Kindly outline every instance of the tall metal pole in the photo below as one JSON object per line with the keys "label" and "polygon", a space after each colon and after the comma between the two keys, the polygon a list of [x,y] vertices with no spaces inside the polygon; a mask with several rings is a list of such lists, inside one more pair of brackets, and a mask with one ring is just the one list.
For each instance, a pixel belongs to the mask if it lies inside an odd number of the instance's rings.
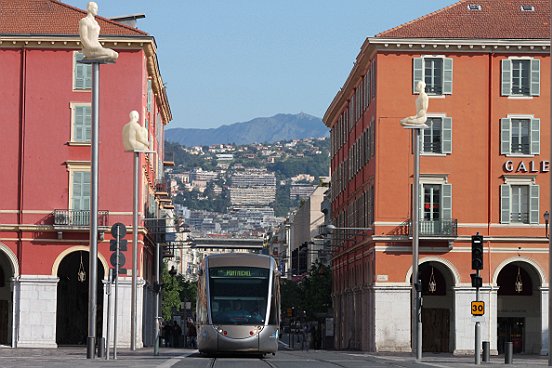
{"label": "tall metal pole", "polygon": [[134,152],[134,172],[133,195],[133,250],[132,273],[131,302],[131,350],[136,350],[137,313],[137,274],[138,266],[137,268],[138,260],[138,178],[139,170],[140,152]]}
{"label": "tall metal pole", "polygon": [[89,292],[88,315],[87,359],[95,359],[96,331],[97,297],[97,279],[98,229],[98,164],[99,106],[99,74],[100,72],[99,63],[92,62],[92,80],[91,135],[91,187],[90,192],[91,196],[90,203],[90,228],[89,241],[90,245],[89,260]]}
{"label": "tall metal pole", "polygon": [[[480,366],[481,362],[481,328],[480,323],[478,320],[475,324],[475,364]],[[476,288],[476,301],[480,301],[480,291],[478,285]],[[479,279],[480,275],[480,271],[478,268],[476,271],[476,278]]]}
{"label": "tall metal pole", "polygon": [[115,280],[114,313],[114,324],[113,345],[113,358],[117,360],[117,337],[118,315],[118,293],[119,287],[118,283],[119,281],[120,247],[120,229],[121,228],[117,227],[116,232],[116,242],[117,240],[116,249],[116,255],[115,276]]}
{"label": "tall metal pole", "polygon": [[[155,329],[154,355],[155,356],[159,356],[160,338],[160,327],[159,304],[160,306],[159,300],[160,296],[159,289],[154,289],[155,297],[155,302],[154,311],[155,319],[154,323]],[[156,282],[159,287],[160,283],[160,243],[156,241],[155,266],[155,276]]]}
{"label": "tall metal pole", "polygon": [[[549,241],[549,258],[548,281],[548,351],[548,366],[552,366],[552,236],[547,234]],[[550,73],[550,85],[549,89],[550,95],[550,111],[549,140],[550,159],[552,163],[552,22],[551,23],[551,37],[549,50],[550,54],[550,58],[549,62],[551,62]],[[548,173],[549,181],[549,209],[552,213],[552,174]],[[552,0],[550,1],[550,9],[552,9]],[[552,13],[550,16],[552,21]]]}
{"label": "tall metal pole", "polygon": [[420,136],[421,128],[412,128],[413,138],[414,162],[414,172],[412,196],[412,235],[413,237],[412,244],[412,327],[414,330],[412,334],[412,348],[415,349],[416,360],[421,361],[422,357],[422,332],[421,309],[421,286],[418,282],[419,244],[419,193],[420,179],[419,175],[420,167]]}
{"label": "tall metal pole", "polygon": [[107,322],[106,331],[107,329],[106,338],[106,360],[109,360],[110,354],[110,339],[111,317],[111,312],[112,298],[111,287],[113,278],[113,274],[114,270],[110,268],[108,273],[107,292],[108,301],[107,306]]}

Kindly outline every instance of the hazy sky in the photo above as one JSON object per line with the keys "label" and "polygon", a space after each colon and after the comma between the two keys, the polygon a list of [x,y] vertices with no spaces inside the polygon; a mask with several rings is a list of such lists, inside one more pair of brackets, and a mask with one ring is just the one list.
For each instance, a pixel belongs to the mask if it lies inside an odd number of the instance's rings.
{"label": "hazy sky", "polygon": [[[321,117],[346,78],[365,38],[456,2],[455,0],[206,0],[97,0],[100,16],[110,17],[140,13],[146,14],[146,19],[139,20],[138,27],[154,36],[157,43],[160,68],[167,90],[174,121],[167,127],[206,128],[250,120],[256,117],[271,116],[277,113],[297,113],[302,112]],[[88,0],[61,0],[71,5],[85,9]]]}

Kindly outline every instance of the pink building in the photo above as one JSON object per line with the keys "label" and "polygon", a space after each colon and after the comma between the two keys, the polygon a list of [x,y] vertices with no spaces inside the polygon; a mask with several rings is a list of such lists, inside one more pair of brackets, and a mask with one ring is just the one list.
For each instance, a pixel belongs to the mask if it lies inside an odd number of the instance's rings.
{"label": "pink building", "polygon": [[[91,66],[76,63],[81,56],[77,24],[86,12],[53,0],[0,0],[0,107],[2,122],[0,172],[2,176],[0,187],[0,344],[15,347],[55,347],[59,345],[86,343],[87,325],[90,178]],[[101,29],[100,41],[120,53],[117,64],[101,66],[100,91],[99,180],[98,322],[97,337],[106,336],[107,299],[104,294],[110,262],[109,242],[111,225],[121,221],[129,229],[125,268],[130,272],[120,280],[119,324],[118,333],[120,346],[130,345],[130,309],[132,254],[132,205],[133,155],[123,151],[121,132],[131,110],[138,110],[149,132],[156,154],[141,155],[139,195],[141,225],[138,234],[138,307],[137,346],[150,344],[152,326],[154,238],[142,218],[162,218],[164,209],[160,196],[166,192],[163,188],[163,153],[164,127],[172,118],[158,64],[155,39],[141,30],[97,16]],[[77,276],[84,271],[85,280]]]}

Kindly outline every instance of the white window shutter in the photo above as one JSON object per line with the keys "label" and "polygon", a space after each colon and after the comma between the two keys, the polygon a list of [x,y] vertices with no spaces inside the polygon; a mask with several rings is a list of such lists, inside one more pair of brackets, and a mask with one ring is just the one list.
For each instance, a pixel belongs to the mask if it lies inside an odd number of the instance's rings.
{"label": "white window shutter", "polygon": [[511,82],[512,74],[512,64],[511,60],[507,59],[503,59],[502,61],[501,92],[502,96],[510,96],[512,93],[512,80]]}
{"label": "white window shutter", "polygon": [[501,200],[500,202],[501,204],[501,215],[500,222],[504,224],[506,224],[510,223],[510,185],[505,184],[500,186],[501,190],[500,196]]}
{"label": "white window shutter", "polygon": [[510,154],[511,152],[511,119],[509,118],[502,118],[501,121],[501,154]]}
{"label": "white window shutter", "polygon": [[415,94],[419,93],[416,90],[416,85],[418,81],[423,81],[424,78],[423,73],[423,58],[414,58],[413,61],[413,93]]}
{"label": "white window shutter", "polygon": [[540,94],[540,60],[538,59],[532,59],[531,62],[531,77],[530,92],[531,96],[539,96]]}
{"label": "white window shutter", "polygon": [[453,80],[453,59],[451,58],[444,58],[443,61],[443,94],[452,94]]}
{"label": "white window shutter", "polygon": [[419,221],[423,221],[424,219],[424,186],[425,185],[421,184],[419,186],[419,191],[418,195],[419,199]]}
{"label": "white window shutter", "polygon": [[441,190],[441,196],[442,210],[441,215],[443,220],[448,220],[452,219],[452,185],[450,184],[443,184]]}
{"label": "white window shutter", "polygon": [[448,117],[444,117],[443,119],[442,132],[442,153],[444,153],[448,154],[452,153],[452,118]]}
{"label": "white window shutter", "polygon": [[538,185],[530,185],[530,190],[529,213],[529,223],[534,224],[538,224],[539,222],[539,215],[540,217],[539,210],[539,203],[540,189]]}
{"label": "white window shutter", "polygon": [[530,153],[533,154],[540,154],[540,119],[531,119],[530,146]]}

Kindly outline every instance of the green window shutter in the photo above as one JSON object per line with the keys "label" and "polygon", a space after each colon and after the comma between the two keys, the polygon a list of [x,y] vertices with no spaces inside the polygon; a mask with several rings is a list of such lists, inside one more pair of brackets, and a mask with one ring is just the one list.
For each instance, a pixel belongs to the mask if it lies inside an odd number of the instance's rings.
{"label": "green window shutter", "polygon": [[530,92],[531,96],[539,96],[540,94],[540,60],[538,59],[532,59],[531,62],[531,77]]}
{"label": "green window shutter", "polygon": [[530,153],[533,154],[540,154],[540,119],[531,119],[530,148],[531,149]]}
{"label": "green window shutter", "polygon": [[91,106],[76,106],[74,109],[74,119],[73,123],[74,135],[73,139],[77,142],[90,142],[91,138]]}
{"label": "green window shutter", "polygon": [[452,185],[450,184],[444,184],[442,185],[441,196],[442,209],[441,216],[442,214],[442,219],[447,220],[452,219]]}
{"label": "green window shutter", "polygon": [[413,61],[413,93],[417,95],[416,86],[416,85],[418,81],[422,81],[424,77],[423,74],[423,58],[414,58]]}
{"label": "green window shutter", "polygon": [[534,224],[538,224],[539,222],[539,195],[540,189],[538,185],[530,185],[530,189],[529,214],[529,223]]}
{"label": "green window shutter", "polygon": [[511,119],[509,118],[502,118],[501,121],[501,154],[510,154],[511,152]]}
{"label": "green window shutter", "polygon": [[501,92],[502,96],[510,96],[512,93],[512,85],[511,87],[512,81],[511,82],[512,74],[512,64],[511,60],[507,59],[503,59],[505,60],[502,60],[502,75]]}
{"label": "green window shutter", "polygon": [[443,94],[452,94],[452,90],[453,70],[453,59],[451,58],[444,58],[443,61]]}
{"label": "green window shutter", "polygon": [[452,153],[452,118],[448,117],[444,117],[443,119],[442,132],[442,153],[444,153],[448,154]]}
{"label": "green window shutter", "polygon": [[505,184],[500,186],[501,210],[501,215],[500,222],[504,224],[506,224],[510,223],[510,185]]}
{"label": "green window shutter", "polygon": [[76,210],[90,210],[90,172],[78,171],[73,173],[72,198],[71,200],[72,204],[71,209]]}
{"label": "green window shutter", "polygon": [[83,59],[84,55],[80,52],[76,52],[74,58],[75,58],[74,63],[74,88],[78,90],[83,89],[91,89],[91,83],[92,85],[91,76],[91,65],[78,63],[78,61]]}

